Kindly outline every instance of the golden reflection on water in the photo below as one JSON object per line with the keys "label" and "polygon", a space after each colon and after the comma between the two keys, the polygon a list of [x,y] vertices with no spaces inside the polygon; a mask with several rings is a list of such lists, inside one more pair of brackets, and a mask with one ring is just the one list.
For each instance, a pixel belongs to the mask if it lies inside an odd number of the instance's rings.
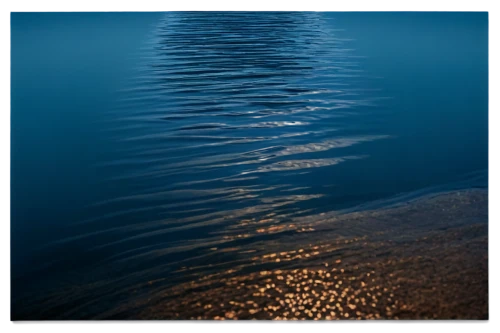
{"label": "golden reflection on water", "polygon": [[[296,233],[290,233],[290,242],[283,241],[275,245],[267,241],[266,246],[210,248],[210,252],[222,255],[233,253],[251,255],[243,261],[236,256],[225,268],[219,267],[211,274],[201,274],[198,266],[185,267],[187,273],[192,271],[193,280],[162,291],[155,302],[148,300],[140,317],[151,319],[198,319],[221,320],[254,319],[293,320],[422,319],[487,318],[487,224],[483,222],[485,197],[478,191],[467,195],[446,195],[411,205],[384,211],[354,213],[341,217],[320,215],[314,223],[272,225],[277,215],[268,215],[263,224],[256,223],[256,230],[264,229],[262,234],[272,236],[275,227],[287,227],[294,232],[313,226],[316,231],[298,237]],[[431,213],[434,221],[430,231],[428,224],[428,218]],[[342,231],[349,229],[350,237],[342,236]],[[470,218],[470,224],[463,224],[464,218]],[[241,223],[250,223],[259,221],[248,220]],[[374,220],[378,228],[373,231]],[[387,227],[380,229],[383,222]]]}
{"label": "golden reflection on water", "polygon": [[[243,274],[237,269],[231,269],[219,274],[206,275],[181,287],[172,303],[164,305],[173,311],[166,317],[193,319],[213,319],[217,320],[234,319],[317,320],[399,318],[393,315],[393,310],[399,305],[394,293],[400,286],[389,279],[381,280],[375,267],[368,263],[361,266],[346,263],[330,254],[342,245],[364,241],[365,237],[357,237],[346,240],[342,239],[325,244],[304,246],[292,250],[269,253],[252,257],[255,264],[278,264],[309,261],[317,262],[312,267],[304,268],[262,270],[249,274]],[[328,261],[320,261],[324,255],[330,256]]]}
{"label": "golden reflection on water", "polygon": [[[377,319],[383,317],[392,317],[393,310],[398,306],[398,300],[394,298],[394,293],[398,288],[398,284],[382,284],[375,269],[366,270],[370,265],[362,269],[358,266],[344,266],[340,259],[330,262],[325,262],[321,267],[285,270],[278,269],[271,271],[264,270],[247,276],[238,276],[220,280],[225,286],[226,293],[222,298],[217,287],[194,294],[190,297],[182,300],[179,305],[182,311],[192,313],[191,319],[214,319],[218,320],[233,319],[252,319],[301,320],[309,319],[316,320],[351,319]],[[268,254],[263,258],[273,260],[279,260],[292,254],[299,255],[304,252],[303,248],[295,251]],[[192,283],[191,290],[203,288],[202,284]],[[230,298],[227,294],[228,289],[231,293]],[[319,246],[314,248],[319,251]]]}
{"label": "golden reflection on water", "polygon": [[[102,290],[116,290],[117,297],[134,295],[133,301],[101,313],[99,318],[114,318],[131,314],[138,319],[192,319],[225,320],[249,319],[302,320],[407,319],[484,319],[488,317],[488,252],[487,197],[484,192],[475,192],[449,194],[391,209],[353,213],[340,216],[320,214],[312,219],[291,222],[296,226],[276,243],[272,229],[261,233],[262,240],[245,239],[247,244],[216,242],[206,242],[205,253],[196,263],[185,261],[177,263],[176,271],[163,271],[163,267],[153,267],[161,273],[148,280],[140,279],[139,283],[125,290],[116,288],[116,282],[105,280],[101,282]],[[69,292],[65,289],[45,303],[45,307],[59,309],[59,301],[92,295],[96,285],[79,286]],[[263,223],[254,225],[254,231],[272,226],[280,214],[269,214]],[[249,234],[236,229],[233,235],[236,239],[255,237],[255,233]],[[314,232],[297,234],[299,227],[315,228]],[[180,276],[182,280],[171,282],[171,276]]]}

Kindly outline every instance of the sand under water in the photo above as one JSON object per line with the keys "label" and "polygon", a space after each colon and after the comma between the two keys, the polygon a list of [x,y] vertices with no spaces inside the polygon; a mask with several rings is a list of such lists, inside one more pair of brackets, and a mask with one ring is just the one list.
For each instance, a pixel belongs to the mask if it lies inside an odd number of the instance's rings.
{"label": "sand under water", "polygon": [[[268,254],[253,258],[257,263],[269,263],[269,269],[247,273],[236,268],[176,286],[140,304],[143,309],[135,318],[140,319],[266,319],[302,320],[357,319],[488,319],[488,245],[487,190],[467,190],[436,195],[420,199],[390,208],[358,212],[337,216],[322,215],[312,218],[302,235],[268,250]],[[320,231],[306,235],[308,229]]]}
{"label": "sand under water", "polygon": [[[141,279],[136,283],[126,274],[119,280],[111,278],[113,270],[111,266],[97,277],[86,270],[72,276],[81,276],[86,282],[61,275],[61,283],[54,283],[50,289],[42,282],[22,300],[13,304],[12,316],[14,320],[67,319],[192,319],[213,320],[244,319],[308,320],[359,319],[488,319],[488,191],[481,188],[428,195],[376,208],[370,206],[347,212],[323,213],[302,218],[293,225],[278,225],[262,228],[257,221],[255,227],[272,236],[276,229],[290,228],[289,232],[281,233],[279,238],[262,241],[265,251],[252,250],[252,246],[244,248],[246,257],[223,264],[207,260],[205,266],[185,267],[175,273],[185,278],[179,283],[172,280],[172,271],[164,271],[163,277],[155,280]],[[213,249],[211,250],[230,253],[231,249]]]}

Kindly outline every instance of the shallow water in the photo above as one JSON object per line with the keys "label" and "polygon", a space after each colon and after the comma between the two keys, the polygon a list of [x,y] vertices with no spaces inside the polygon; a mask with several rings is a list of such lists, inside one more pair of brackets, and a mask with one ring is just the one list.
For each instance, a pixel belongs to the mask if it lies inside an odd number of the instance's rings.
{"label": "shallow water", "polygon": [[[12,41],[12,187],[13,299],[49,305],[44,317],[89,318],[178,284],[239,266],[246,272],[256,271],[253,255],[269,247],[280,247],[286,238],[305,233],[318,234],[308,221],[322,213],[334,214],[384,206],[432,192],[475,187],[487,188],[487,14],[481,13],[311,13],[13,14]],[[87,290],[85,295],[59,299],[63,288]],[[148,289],[147,281],[161,281]],[[25,312],[36,317],[37,308]]]}

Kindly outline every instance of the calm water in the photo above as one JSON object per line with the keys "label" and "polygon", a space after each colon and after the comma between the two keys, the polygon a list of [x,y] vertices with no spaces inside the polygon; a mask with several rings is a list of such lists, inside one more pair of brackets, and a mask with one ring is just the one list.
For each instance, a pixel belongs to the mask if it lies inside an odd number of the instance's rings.
{"label": "calm water", "polygon": [[[174,284],[238,265],[250,271],[260,269],[248,259],[284,237],[300,232],[315,232],[301,227],[302,219],[318,213],[373,207],[427,193],[451,189],[487,186],[488,90],[488,18],[486,13],[244,13],[12,14],[12,244],[13,300],[25,304],[13,312],[40,313],[34,300],[48,300],[45,315],[61,314],[70,305],[85,318],[138,298],[147,296]],[[60,300],[58,292],[85,285],[86,294]],[[139,288],[145,281],[163,280],[153,288]]]}

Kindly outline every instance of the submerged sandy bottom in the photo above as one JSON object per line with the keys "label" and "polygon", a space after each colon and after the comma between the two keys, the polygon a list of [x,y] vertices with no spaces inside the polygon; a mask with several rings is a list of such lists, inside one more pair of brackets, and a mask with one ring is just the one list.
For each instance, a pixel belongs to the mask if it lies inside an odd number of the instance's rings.
{"label": "submerged sandy bottom", "polygon": [[391,208],[330,216],[324,214],[311,217],[304,222],[305,230],[314,230],[314,233],[300,235],[270,246],[268,254],[252,258],[259,267],[268,267],[258,271],[247,269],[233,269],[175,286],[136,305],[141,311],[130,319],[286,319],[290,320],[369,319],[488,319],[488,251],[487,190],[469,190],[430,196]]}
{"label": "submerged sandy bottom", "polygon": [[[119,280],[112,275],[114,267],[96,268],[100,273],[94,276],[91,271],[81,270],[79,274],[63,275],[48,288],[48,283],[42,281],[20,301],[13,303],[12,318],[16,320],[149,319],[297,319],[301,320],[366,319],[488,319],[488,196],[486,190],[467,190],[430,195],[408,202],[399,198],[397,206],[367,210],[346,213],[332,212],[298,218],[291,224],[278,223],[262,231],[264,237],[251,243],[241,243],[238,248],[217,248],[209,249],[219,255],[218,261],[207,257],[198,264],[184,267],[174,272],[157,269],[160,279],[148,280],[147,275],[134,278],[126,274]],[[181,276],[182,282],[173,281],[172,276]]]}

